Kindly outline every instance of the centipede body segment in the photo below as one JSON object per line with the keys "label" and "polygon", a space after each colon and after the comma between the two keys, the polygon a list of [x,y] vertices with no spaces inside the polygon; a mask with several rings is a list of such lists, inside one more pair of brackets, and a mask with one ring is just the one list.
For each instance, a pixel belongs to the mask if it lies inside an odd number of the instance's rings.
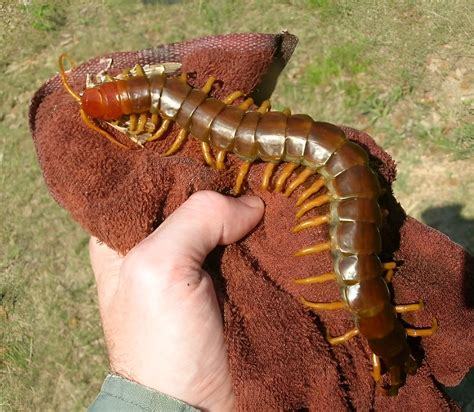
{"label": "centipede body segment", "polygon": [[[397,314],[423,309],[423,303],[393,306],[388,286],[396,265],[392,262],[382,264],[378,256],[382,249],[380,230],[383,217],[378,201],[381,192],[378,177],[370,167],[368,155],[359,145],[348,140],[344,132],[333,124],[316,121],[306,115],[270,111],[270,104],[267,100],[255,111],[247,111],[254,101],[247,99],[237,107],[231,104],[243,94],[236,91],[222,101],[208,96],[215,79],[211,78],[202,89],[196,89],[187,84],[185,77],[169,77],[161,73],[148,75],[138,66],[134,74],[108,80],[86,89],[81,95],[75,93],[69,85],[64,71],[62,55],[60,59],[60,73],[66,89],[80,104],[81,116],[86,124],[122,148],[126,147],[97,125],[93,119],[118,122],[133,141],[142,144],[160,138],[173,121],[182,129],[177,139],[164,154],[169,155],[177,152],[189,133],[200,142],[206,163],[218,169],[224,168],[225,153],[233,153],[243,160],[234,188],[236,195],[240,192],[252,162],[259,161],[267,162],[262,181],[262,190],[271,189],[271,179],[278,164],[287,163],[275,181],[273,189],[288,196],[309,179],[313,179],[312,184],[298,197],[296,218],[301,219],[308,211],[329,203],[328,214],[299,221],[293,229],[294,233],[325,224],[329,225],[330,238],[325,242],[308,246],[296,252],[295,256],[304,256],[330,250],[333,260],[333,272],[295,280],[296,284],[309,285],[336,280],[340,290],[340,302],[311,302],[301,297],[300,302],[315,310],[348,310],[352,315],[355,327],[341,336],[334,337],[327,331],[327,340],[332,345],[341,344],[360,334],[366,339],[372,352],[373,377],[378,383],[386,371],[390,377],[390,385],[383,392],[396,396],[406,374],[415,374],[417,367],[406,336],[431,336],[437,329],[436,319],[430,329],[405,329]],[[292,182],[288,183],[290,176],[300,166],[305,167]],[[212,151],[218,152],[215,159]]]}

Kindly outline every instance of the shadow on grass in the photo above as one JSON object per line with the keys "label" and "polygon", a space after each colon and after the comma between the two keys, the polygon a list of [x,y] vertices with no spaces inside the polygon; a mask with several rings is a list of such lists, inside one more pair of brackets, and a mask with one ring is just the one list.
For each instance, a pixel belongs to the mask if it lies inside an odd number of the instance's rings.
{"label": "shadow on grass", "polygon": [[453,204],[445,206],[428,208],[424,211],[421,216],[424,223],[444,233],[454,241],[462,246],[472,254],[474,253],[474,220],[464,218],[461,213],[464,206],[460,204]]}

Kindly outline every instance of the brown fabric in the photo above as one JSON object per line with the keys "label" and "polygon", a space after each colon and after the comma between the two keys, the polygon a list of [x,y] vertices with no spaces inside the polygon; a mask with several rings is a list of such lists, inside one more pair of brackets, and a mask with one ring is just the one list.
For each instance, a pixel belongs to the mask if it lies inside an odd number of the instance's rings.
{"label": "brown fabric", "polygon": [[[205,265],[213,275],[221,298],[238,410],[297,410],[303,408],[314,410],[444,410],[454,407],[439,390],[437,382],[450,386],[458,383],[474,362],[472,258],[444,235],[404,215],[403,211],[390,193],[390,185],[395,177],[395,162],[365,134],[346,127],[349,137],[366,147],[373,157],[373,164],[386,182],[387,192],[380,202],[391,212],[383,229],[384,249],[383,261],[388,261],[392,253],[400,265],[393,282],[395,303],[413,303],[422,298],[426,304],[426,310],[402,316],[410,325],[427,326],[435,316],[441,327],[434,337],[411,340],[421,367],[393,399],[377,394],[371,375],[368,347],[362,338],[357,337],[345,344],[332,347],[323,338],[327,327],[334,336],[352,329],[352,320],[346,311],[313,312],[303,307],[297,299],[302,295],[314,301],[338,300],[338,291],[334,282],[304,287],[293,284],[292,279],[324,273],[332,270],[330,254],[293,257],[295,249],[327,240],[327,228],[310,229],[296,235],[289,232],[294,223],[295,200],[302,187],[289,199],[275,193],[259,191],[263,163],[251,167],[246,193],[256,193],[266,202],[265,218],[250,235],[236,244],[213,251]],[[89,232],[123,254],[147,235],[195,191],[207,189],[229,194],[240,160],[228,155],[227,171],[219,173],[203,164],[199,145],[191,138],[176,156],[164,158],[159,155],[176,137],[177,127],[163,140],[147,144],[145,149],[122,150],[87,128],[80,120],[78,106],[64,90],[56,77],[44,85],[33,98],[30,113],[30,123],[40,163],[48,186],[55,199]],[[221,88],[213,93],[220,98],[237,88],[264,98],[272,89],[276,75],[289,58],[296,44],[296,38],[288,34],[233,34],[195,40],[138,52],[113,54],[114,68],[129,67],[136,63],[154,63],[166,61],[182,61],[182,71],[192,73],[191,82],[198,87],[212,74],[222,80]],[[94,58],[69,74],[73,85],[78,91],[83,87],[85,74],[98,72],[104,65]],[[324,213],[323,207],[313,213]]]}

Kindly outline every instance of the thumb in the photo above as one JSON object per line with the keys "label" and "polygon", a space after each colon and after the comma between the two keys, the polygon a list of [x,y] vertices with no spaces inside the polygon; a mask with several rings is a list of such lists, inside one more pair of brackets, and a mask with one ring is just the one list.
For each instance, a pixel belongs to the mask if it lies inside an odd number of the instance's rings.
{"label": "thumb", "polygon": [[179,208],[151,235],[136,247],[146,255],[151,256],[162,264],[166,258],[169,264],[178,263],[182,266],[191,263],[200,266],[208,254],[219,244],[229,244],[239,240],[252,230],[262,218],[264,210],[264,204],[260,198],[253,196],[235,198],[226,196],[210,191],[202,191],[194,194]]}

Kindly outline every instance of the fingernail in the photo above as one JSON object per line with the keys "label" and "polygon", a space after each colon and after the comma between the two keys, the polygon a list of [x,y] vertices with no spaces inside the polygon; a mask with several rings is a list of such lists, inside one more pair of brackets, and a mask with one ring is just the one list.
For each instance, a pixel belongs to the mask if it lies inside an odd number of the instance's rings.
{"label": "fingernail", "polygon": [[239,200],[246,205],[252,208],[260,208],[264,206],[264,204],[262,200],[257,196],[243,196],[237,199]]}

